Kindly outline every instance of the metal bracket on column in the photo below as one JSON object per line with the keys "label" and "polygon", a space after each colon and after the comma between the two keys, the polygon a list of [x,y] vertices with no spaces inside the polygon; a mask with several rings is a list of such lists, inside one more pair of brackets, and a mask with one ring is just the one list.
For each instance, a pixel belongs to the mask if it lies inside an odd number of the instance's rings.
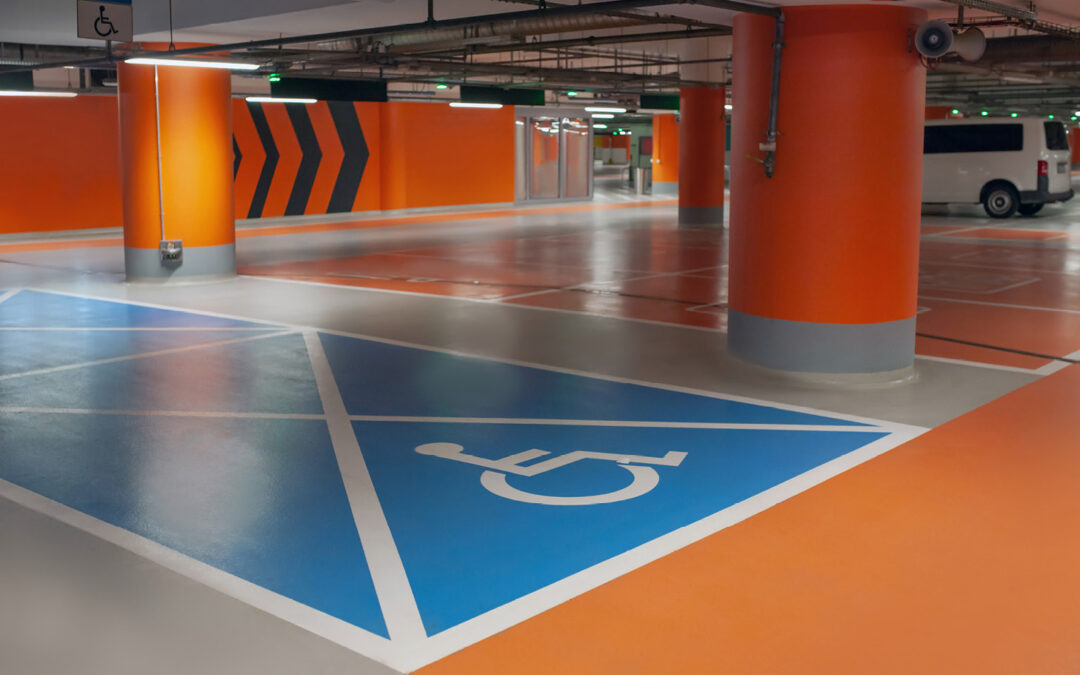
{"label": "metal bracket on column", "polygon": [[777,126],[781,65],[781,60],[783,45],[785,20],[782,11],[775,17],[775,34],[773,46],[773,63],[769,110],[768,128],[766,142],[759,144],[759,150],[765,153],[764,165],[766,178],[771,178],[775,171],[777,140],[778,135]]}

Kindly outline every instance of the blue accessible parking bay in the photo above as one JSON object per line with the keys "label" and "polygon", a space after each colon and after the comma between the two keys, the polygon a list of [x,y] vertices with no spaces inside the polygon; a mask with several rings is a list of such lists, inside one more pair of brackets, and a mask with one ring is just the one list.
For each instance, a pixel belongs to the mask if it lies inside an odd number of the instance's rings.
{"label": "blue accessible parking bay", "polygon": [[[558,425],[370,422],[355,422],[356,433],[400,553],[428,633],[437,633],[658,537],[717,512],[817,466],[887,435],[881,432],[765,431],[760,430],[639,428]],[[466,453],[493,460],[533,448],[560,454],[578,450],[660,457],[671,451],[687,453],[679,466],[656,466],[659,482],[646,494],[619,502],[570,506],[523,502],[493,494],[480,483],[484,467],[415,451],[425,444],[450,442],[463,446]],[[586,459],[531,477],[508,476],[507,483],[529,494],[575,496],[612,492],[625,486],[632,478],[616,461]]]}
{"label": "blue accessible parking bay", "polygon": [[[282,609],[281,616],[319,632],[329,616],[379,644],[464,634],[453,629],[589,572],[783,485],[787,496],[838,471],[842,461],[802,482],[790,481],[891,435],[898,429],[821,413],[360,338],[180,311],[22,290],[0,303],[0,493],[18,499],[12,485],[183,554],[275,596],[264,608],[285,597],[321,618]],[[499,614],[487,633],[509,626]]]}

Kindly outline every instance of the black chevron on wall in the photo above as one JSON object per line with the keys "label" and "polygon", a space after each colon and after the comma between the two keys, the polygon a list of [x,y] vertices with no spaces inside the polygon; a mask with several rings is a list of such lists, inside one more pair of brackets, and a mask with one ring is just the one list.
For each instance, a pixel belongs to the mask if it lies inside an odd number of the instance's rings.
{"label": "black chevron on wall", "polygon": [[310,119],[307,106],[291,104],[285,106],[302,152],[302,157],[285,210],[285,215],[303,215],[307,205],[322,158],[322,152]]}
{"label": "black chevron on wall", "polygon": [[342,163],[327,208],[327,213],[351,212],[369,156],[369,151],[353,103],[341,101],[330,101],[328,107],[344,152]]}
{"label": "black chevron on wall", "polygon": [[253,198],[248,213],[248,218],[256,218],[261,217],[279,159],[279,153],[261,104],[253,103],[248,103],[252,118],[266,155]]}

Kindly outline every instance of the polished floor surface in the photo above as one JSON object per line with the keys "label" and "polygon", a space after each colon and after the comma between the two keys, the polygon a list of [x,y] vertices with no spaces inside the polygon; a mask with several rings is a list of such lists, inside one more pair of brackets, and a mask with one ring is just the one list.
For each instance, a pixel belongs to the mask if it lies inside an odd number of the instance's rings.
{"label": "polished floor surface", "polygon": [[967,207],[924,216],[917,365],[899,381],[823,382],[783,377],[736,362],[724,350],[726,234],[675,227],[673,202],[607,189],[593,202],[242,224],[238,279],[206,284],[125,285],[116,233],[0,241],[0,592],[0,672],[426,672],[435,673],[880,672],[1073,672],[1080,667],[1077,511],[1080,317],[1080,205],[1050,206],[1036,218],[991,222]]}

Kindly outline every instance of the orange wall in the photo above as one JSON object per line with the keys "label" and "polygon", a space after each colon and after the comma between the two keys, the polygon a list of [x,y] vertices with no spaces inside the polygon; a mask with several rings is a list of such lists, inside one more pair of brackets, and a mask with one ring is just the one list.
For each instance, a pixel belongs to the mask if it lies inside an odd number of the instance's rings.
{"label": "orange wall", "polygon": [[675,115],[653,115],[653,151],[652,156],[653,182],[664,182],[677,183],[679,179],[679,124]]}
{"label": "orange wall", "polygon": [[1080,126],[1075,126],[1070,131],[1069,139],[1072,152],[1072,164],[1080,164]]}
{"label": "orange wall", "polygon": [[443,104],[404,102],[381,103],[382,183],[382,209],[395,209],[483,203],[512,202],[514,198],[514,112],[512,106],[494,110],[453,108]]}
{"label": "orange wall", "polygon": [[[5,160],[0,166],[0,234],[122,226],[122,212],[117,99],[112,96],[81,96],[71,99],[13,99],[0,101],[0,119],[12,133],[5,144]],[[381,103],[353,103],[369,156],[354,198],[343,208],[356,211],[509,202],[514,200],[514,113],[511,107],[498,110],[454,109],[442,104],[401,102]],[[284,104],[262,104],[267,126],[279,156],[260,216],[282,215],[290,199],[304,155],[296,130]],[[336,128],[326,101],[305,106],[320,156],[302,213],[326,213],[343,162],[342,133]],[[242,156],[234,177],[235,217],[248,218],[266,154],[247,103],[239,97],[233,100],[233,133]]]}
{"label": "orange wall", "polygon": [[0,163],[0,233],[52,231],[81,228],[120,227],[122,222],[116,97],[110,96],[81,96],[73,99],[8,99],[0,101],[0,119],[8,132],[4,145],[4,161]]}
{"label": "orange wall", "polygon": [[953,115],[952,112],[953,106],[925,106],[925,119],[929,120],[936,119],[946,119],[956,117],[962,117],[962,115]]}

